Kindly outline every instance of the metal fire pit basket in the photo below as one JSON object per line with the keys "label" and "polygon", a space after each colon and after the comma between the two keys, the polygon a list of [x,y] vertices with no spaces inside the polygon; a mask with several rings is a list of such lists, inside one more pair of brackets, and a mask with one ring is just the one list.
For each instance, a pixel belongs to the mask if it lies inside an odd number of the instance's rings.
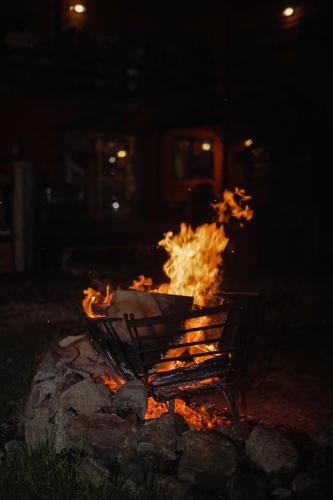
{"label": "metal fire pit basket", "polygon": [[[136,318],[132,315],[125,314],[123,318],[110,318],[86,319],[87,327],[94,347],[102,356],[108,369],[127,381],[137,379],[144,381],[154,399],[161,402],[173,402],[176,397],[192,396],[198,393],[221,390],[227,399],[232,415],[234,423],[239,423],[239,412],[237,402],[237,393],[244,386],[243,382],[250,378],[258,300],[258,293],[239,293],[229,292],[222,294],[223,303],[217,306],[203,308],[179,314],[170,314],[151,317]],[[117,331],[118,322],[125,322],[129,334],[130,342],[124,342]],[[163,326],[164,333],[151,335],[141,334],[147,327]],[[207,317],[205,326],[193,326],[189,321]],[[204,332],[204,340],[194,339],[197,331]],[[204,343],[210,345],[209,352],[201,350]],[[177,349],[181,350],[168,355],[169,349]],[[170,361],[172,365],[172,369],[164,369]],[[186,333],[187,340],[183,339]]]}

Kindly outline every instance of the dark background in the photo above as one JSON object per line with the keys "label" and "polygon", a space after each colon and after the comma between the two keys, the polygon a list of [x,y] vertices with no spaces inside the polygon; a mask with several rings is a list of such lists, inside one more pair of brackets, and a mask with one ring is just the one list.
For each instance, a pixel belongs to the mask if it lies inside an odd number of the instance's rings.
{"label": "dark background", "polygon": [[[225,188],[244,187],[253,197],[255,217],[247,236],[235,237],[236,245],[247,250],[239,253],[239,263],[251,273],[277,272],[325,279],[331,273],[330,198],[332,85],[330,10],[324,1],[208,1],[203,4],[186,1],[84,1],[87,10],[83,15],[74,14],[66,0],[28,1],[1,2],[0,33],[1,74],[0,79],[1,133],[0,166],[1,217],[0,226],[1,273],[5,274],[45,273],[107,266],[110,261],[136,253],[154,252],[155,244],[166,229],[175,228],[182,219],[197,224],[205,218],[211,196],[219,196]],[[219,180],[208,178],[208,192],[195,180],[192,198],[184,192],[175,196],[168,161],[164,138],[182,130],[215,135],[223,146]],[[111,193],[112,201],[120,201],[124,211],[108,211],[99,203],[96,154],[97,140],[106,141],[108,136],[118,141],[133,139],[133,188],[128,195],[129,178],[120,179],[121,188]],[[23,222],[23,264],[18,266],[15,251],[15,163],[28,162],[32,188],[27,188]],[[66,163],[69,154],[77,168],[69,181]],[[294,10],[292,17],[283,16],[283,10],[290,5]],[[244,141],[250,138],[254,143],[246,148]]]}

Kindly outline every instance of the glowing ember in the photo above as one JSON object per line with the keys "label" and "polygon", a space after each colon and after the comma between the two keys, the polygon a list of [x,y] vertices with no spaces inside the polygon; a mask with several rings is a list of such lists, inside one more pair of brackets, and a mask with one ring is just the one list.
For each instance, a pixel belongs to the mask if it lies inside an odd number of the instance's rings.
{"label": "glowing ember", "polygon": [[[177,398],[175,401],[175,413],[176,413],[182,416],[189,426],[193,427],[195,430],[200,431],[211,429],[219,425],[226,425],[226,418],[216,412],[210,411],[207,406],[203,405],[196,409],[191,406],[186,404],[182,399]],[[168,413],[168,405],[165,403],[157,403],[151,396],[148,400],[148,409],[145,418],[147,420],[157,418],[164,414]]]}
{"label": "glowing ember", "polygon": [[100,381],[106,385],[110,390],[111,392],[116,393],[126,382],[125,380],[115,373],[111,374],[110,372],[106,371],[105,371],[103,375],[100,377]]}

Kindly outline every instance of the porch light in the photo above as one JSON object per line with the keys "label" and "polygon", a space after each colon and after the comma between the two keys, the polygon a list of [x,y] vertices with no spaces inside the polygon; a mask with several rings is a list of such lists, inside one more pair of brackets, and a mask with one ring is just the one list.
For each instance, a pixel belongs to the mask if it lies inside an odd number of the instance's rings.
{"label": "porch light", "polygon": [[249,138],[244,141],[244,145],[245,147],[249,147],[253,145],[253,139]]}
{"label": "porch light", "polygon": [[294,8],[292,7],[287,7],[282,11],[284,12],[282,12],[285,17],[289,17],[293,15],[294,13]]}
{"label": "porch light", "polygon": [[208,142],[203,142],[201,146],[202,150],[205,151],[210,151],[211,149],[211,144]]}
{"label": "porch light", "polygon": [[69,9],[77,14],[82,14],[86,12],[86,6],[80,3],[77,3],[70,5]]}
{"label": "porch light", "polygon": [[117,151],[117,154],[118,158],[125,158],[127,155],[127,151],[125,149],[121,149]]}

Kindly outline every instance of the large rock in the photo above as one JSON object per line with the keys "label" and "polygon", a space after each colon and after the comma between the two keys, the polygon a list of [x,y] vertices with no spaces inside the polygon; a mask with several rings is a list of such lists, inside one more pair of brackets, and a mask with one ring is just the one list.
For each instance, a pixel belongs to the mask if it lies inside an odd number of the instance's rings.
{"label": "large rock", "polygon": [[239,460],[238,453],[233,443],[226,437],[217,433],[211,432],[202,432],[186,431],[180,439],[180,448],[182,452],[178,470],[178,476],[181,480],[191,483],[207,481],[213,482],[217,484],[226,482],[224,481],[236,472]]}
{"label": "large rock", "polygon": [[60,395],[60,407],[66,410],[74,411],[78,415],[83,415],[88,416],[93,414],[105,406],[110,405],[110,392],[103,384],[96,383],[89,379],[85,379],[72,386]]}
{"label": "large rock", "polygon": [[66,428],[68,443],[75,447],[80,447],[84,446],[88,452],[92,453],[105,458],[117,459],[121,451],[125,449],[135,447],[137,439],[137,430],[135,425],[115,414],[110,415],[101,415],[85,416],[81,415],[72,418]]}
{"label": "large rock", "polygon": [[84,457],[80,464],[79,469],[79,477],[84,481],[86,481],[97,487],[99,486],[109,478],[110,474],[108,469],[105,464],[100,461],[96,460],[91,457]]}
{"label": "large rock", "polygon": [[261,426],[255,427],[246,443],[246,450],[250,461],[260,469],[269,475],[274,474],[278,475],[283,474],[293,474],[297,471],[299,464],[299,454],[296,448],[292,445],[288,439],[275,429],[266,429]]}
{"label": "large rock", "polygon": [[28,447],[32,449],[36,448],[43,443],[52,441],[54,437],[54,427],[47,416],[37,416],[25,423],[25,440]]}
{"label": "large rock", "polygon": [[147,411],[148,403],[148,396],[147,391],[142,381],[137,380],[133,380],[123,385],[116,395],[115,395],[113,403],[114,403],[117,413],[121,416],[126,416],[131,413],[135,413],[139,418],[139,419],[143,420]]}
{"label": "large rock", "polygon": [[241,473],[243,474],[238,474],[232,477],[229,483],[229,492],[230,500],[262,500],[266,499],[270,487],[269,483],[265,477],[263,477],[249,473]]}
{"label": "large rock", "polygon": [[320,500],[324,500],[327,498],[324,492],[322,485],[315,479],[303,473],[299,473],[301,474],[297,474],[292,483],[292,489],[297,499],[302,500],[314,500],[312,499]]}
{"label": "large rock", "polygon": [[141,428],[140,434],[138,438],[137,452],[139,457],[148,467],[152,468],[154,465],[160,468],[167,462],[177,460],[177,436],[174,416],[166,414],[157,419],[154,419],[146,422]]}

